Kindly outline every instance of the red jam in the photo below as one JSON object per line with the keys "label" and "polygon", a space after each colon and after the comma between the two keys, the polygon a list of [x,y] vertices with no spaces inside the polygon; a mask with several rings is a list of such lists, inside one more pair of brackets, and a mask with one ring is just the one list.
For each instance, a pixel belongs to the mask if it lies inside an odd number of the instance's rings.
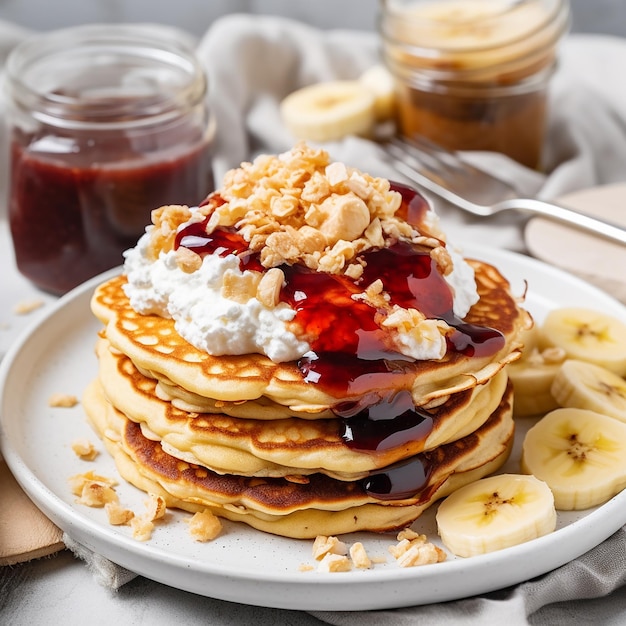
{"label": "red jam", "polygon": [[408,442],[426,439],[432,430],[433,417],[426,411],[416,408],[413,402],[411,394],[407,389],[380,398],[378,394],[370,394],[369,403],[367,393],[363,402],[342,402],[334,407],[334,413],[343,418],[343,427],[342,438],[348,447],[376,451],[384,451],[403,446]]}
{"label": "red jam", "polygon": [[167,204],[196,204],[213,189],[210,149],[216,129],[210,108],[206,73],[187,35],[175,29],[157,24],[95,24],[42,33],[19,44],[10,52],[5,69],[6,113],[11,154],[9,216],[18,270],[41,289],[60,295],[89,278],[123,262],[123,251],[135,245],[150,220],[151,211]]}
{"label": "red jam", "polygon": [[429,234],[423,232],[425,217],[430,208],[430,206],[425,198],[411,187],[400,183],[394,182],[392,185],[393,189],[400,194],[402,198],[402,202],[396,214],[402,219],[413,226],[418,227],[423,234]]}
{"label": "red jam", "polygon": [[413,497],[420,493],[420,499],[425,501],[429,496],[422,492],[427,485],[432,471],[432,467],[424,455],[418,455],[377,472],[371,472],[370,476],[361,480],[361,486],[367,494],[381,500],[396,500]]}
{"label": "red jam", "polygon": [[[400,240],[386,248],[364,252],[365,267],[362,277],[356,281],[344,276],[316,272],[300,265],[280,266],[286,278],[279,298],[297,311],[293,322],[307,339],[312,349],[297,363],[306,382],[318,385],[336,398],[345,398],[332,409],[340,419],[341,435],[346,445],[355,449],[378,452],[402,446],[409,442],[426,439],[432,430],[432,414],[415,407],[409,389],[414,378],[413,359],[398,352],[388,341],[377,323],[378,310],[363,302],[351,298],[376,280],[381,279],[393,305],[418,309],[428,317],[445,320],[454,330],[448,339],[448,350],[471,356],[493,355],[503,347],[504,339],[498,330],[465,323],[453,314],[453,295],[450,287],[440,273],[426,248]],[[199,254],[239,255],[241,269],[263,270],[256,253],[251,253],[245,240],[232,230],[218,228],[208,236],[205,231],[209,216],[204,221],[188,225],[178,232],[175,245],[188,247]],[[404,463],[373,473],[360,484],[366,492],[379,499],[400,499],[419,492],[427,482],[430,471],[426,456],[419,455]],[[402,203],[399,213],[415,224],[421,224],[426,205],[425,200],[414,190],[394,184],[393,188],[401,191]]]}
{"label": "red jam", "polygon": [[85,280],[123,262],[122,252],[136,244],[150,218],[150,213],[154,208],[167,204],[195,204],[213,188],[210,159],[206,144],[177,151],[162,160],[152,161],[133,151],[130,141],[125,146],[119,137],[115,146],[107,147],[103,153],[93,154],[89,160],[79,156],[85,146],[74,143],[70,153],[58,154],[59,139],[15,133],[12,144],[11,189],[9,204],[10,224],[19,271],[44,290],[60,295]]}
{"label": "red jam", "polygon": [[[248,243],[237,233],[233,230],[221,228],[214,230],[209,236],[206,232],[206,227],[210,216],[201,221],[189,224],[178,232],[175,239],[174,248],[185,247],[199,255],[216,255],[222,257],[235,253],[239,258],[239,263],[241,270],[252,270],[262,272],[266,269],[261,264],[257,254],[251,253]],[[199,205],[204,206],[210,203],[214,209],[224,202],[218,194],[211,194],[210,198]]]}

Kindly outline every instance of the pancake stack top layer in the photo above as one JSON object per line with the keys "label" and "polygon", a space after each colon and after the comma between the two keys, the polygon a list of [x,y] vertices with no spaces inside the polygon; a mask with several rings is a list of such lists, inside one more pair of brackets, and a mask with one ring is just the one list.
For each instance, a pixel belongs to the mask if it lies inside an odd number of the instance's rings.
{"label": "pancake stack top layer", "polygon": [[[91,310],[107,326],[98,344],[99,376],[84,398],[90,419],[107,443],[124,477],[143,489],[165,492],[171,505],[194,510],[200,506],[271,532],[299,537],[361,529],[384,530],[408,524],[429,504],[458,484],[495,469],[505,460],[511,442],[510,393],[503,367],[520,353],[519,333],[530,322],[497,269],[478,261],[467,262],[447,244],[435,215],[417,192],[330,161],[328,153],[301,145],[280,156],[263,156],[228,173],[221,188],[198,207],[169,206],[153,211],[153,222],[135,248],[126,253],[125,274],[97,288]],[[181,474],[181,461],[192,469]]]}

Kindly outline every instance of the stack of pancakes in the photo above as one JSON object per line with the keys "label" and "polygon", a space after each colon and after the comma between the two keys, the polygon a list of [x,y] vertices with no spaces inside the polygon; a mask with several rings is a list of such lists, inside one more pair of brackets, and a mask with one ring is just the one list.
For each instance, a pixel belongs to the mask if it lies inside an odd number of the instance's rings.
{"label": "stack of pancakes", "polygon": [[[258,529],[283,536],[305,538],[364,530],[384,532],[407,526],[435,501],[463,485],[497,470],[507,458],[513,441],[512,392],[504,366],[519,355],[519,334],[529,321],[497,268],[472,260],[479,299],[462,322],[497,330],[503,339],[496,353],[477,355],[451,350],[440,360],[401,360],[403,375],[393,379],[385,392],[399,398],[409,390],[411,405],[407,424],[383,419],[373,424],[364,411],[348,417],[340,410],[347,400],[308,380],[297,361],[274,362],[263,354],[211,355],[191,345],[178,334],[173,320],[154,314],[140,314],[133,309],[124,290],[126,276],[115,277],[97,288],[92,299],[92,311],[104,326],[97,341],[98,376],[85,392],[84,404],[90,420],[113,457],[122,477],[142,490],[163,496],[168,506],[194,512],[206,509],[223,518],[243,522]],[[376,394],[375,382],[366,395]],[[349,397],[350,403],[358,405],[358,398]]]}

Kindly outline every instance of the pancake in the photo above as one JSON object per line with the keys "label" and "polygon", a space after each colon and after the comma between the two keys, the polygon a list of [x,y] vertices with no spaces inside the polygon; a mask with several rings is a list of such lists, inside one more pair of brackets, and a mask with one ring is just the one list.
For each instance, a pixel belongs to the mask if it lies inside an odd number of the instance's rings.
{"label": "pancake", "polygon": [[[334,413],[329,409],[314,410],[311,406],[308,411],[299,411],[277,403],[263,396],[253,400],[243,401],[230,401],[218,400],[201,396],[169,381],[163,374],[156,380],[155,395],[161,399],[170,403],[177,408],[187,412],[225,414],[234,417],[248,418],[260,420],[282,419],[289,417],[298,417],[302,419],[320,419],[335,418]],[[150,373],[144,370],[140,373],[150,377]]]}
{"label": "pancake", "polygon": [[[196,348],[184,340],[175,330],[173,320],[155,315],[142,315],[133,310],[123,290],[126,277],[118,276],[97,287],[92,300],[92,311],[106,326],[106,337],[115,348],[129,357],[139,370],[171,386],[179,386],[201,397],[228,402],[265,398],[294,411],[320,413],[347,399],[358,398],[373,387],[381,389],[375,375],[366,376],[367,387],[355,389],[355,393],[340,397],[334,396],[320,385],[310,384],[295,361],[276,363],[264,355],[256,354],[213,356]],[[508,283],[495,267],[473,260],[479,298],[463,321],[469,325],[492,328],[501,333],[504,339],[503,345],[495,354],[471,355],[451,350],[440,360],[403,360],[392,363],[382,380],[394,390],[409,389],[416,406],[422,406],[486,382],[508,363],[518,358],[522,346],[518,338],[521,330],[529,325],[529,318],[510,291]]]}
{"label": "pancake", "polygon": [[320,534],[339,534],[361,530],[384,532],[406,527],[433,503],[463,485],[497,470],[507,459],[511,448],[514,430],[511,407],[512,389],[509,384],[501,402],[485,423],[473,433],[459,440],[420,454],[406,461],[406,465],[386,469],[402,472],[402,467],[410,470],[410,476],[420,467],[425,477],[418,489],[410,488],[405,496],[386,500],[368,493],[376,483],[377,473],[358,481],[339,481],[322,474],[314,474],[304,483],[295,483],[283,478],[255,478],[217,474],[201,466],[183,462],[166,453],[158,442],[147,439],[142,433],[140,426],[115,409],[106,399],[97,379],[85,391],[83,402],[88,418],[114,458],[120,474],[128,481],[146,492],[162,495],[168,506],[193,512],[206,509],[224,518],[245,523],[263,531],[296,538],[312,538]]}
{"label": "pancake", "polygon": [[[262,477],[312,474],[321,472],[342,480],[353,480],[366,476],[369,471],[378,469],[467,435],[481,426],[498,406],[506,389],[507,377],[503,370],[486,384],[454,395],[438,407],[416,414],[416,423],[407,422],[404,434],[400,428],[386,439],[382,437],[375,449],[360,449],[349,446],[342,436],[346,427],[341,419],[305,420],[295,417],[272,420],[258,420],[215,413],[189,413],[158,397],[156,393],[157,382],[141,374],[128,357],[111,348],[105,339],[100,339],[96,349],[100,364],[99,377],[108,401],[129,419],[140,424],[145,437],[159,441],[167,452],[183,460],[205,466],[216,472]],[[377,423],[371,422],[364,427],[373,432]]]}
{"label": "pancake", "polygon": [[282,155],[262,155],[225,175],[223,185],[196,207],[169,204],[152,212],[152,223],[134,247],[125,252],[124,273],[96,287],[90,308],[103,325],[96,348],[99,362],[98,377],[84,394],[84,408],[124,477],[142,490],[162,494],[168,505],[194,512],[206,508],[223,517],[287,537],[310,537],[361,530],[384,531],[407,526],[427,507],[460,486],[497,470],[508,456],[513,438],[512,393],[505,366],[520,357],[523,333],[533,322],[498,269],[484,262],[464,259],[439,227],[438,218],[416,190],[331,161],[327,152],[300,144]]}

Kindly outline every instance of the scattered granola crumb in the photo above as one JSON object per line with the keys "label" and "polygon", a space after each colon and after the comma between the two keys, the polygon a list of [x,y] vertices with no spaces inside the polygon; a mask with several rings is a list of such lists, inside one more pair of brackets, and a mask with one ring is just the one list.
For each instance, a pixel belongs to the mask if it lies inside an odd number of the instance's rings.
{"label": "scattered granola crumb", "polygon": [[405,539],[410,541],[415,539],[426,540],[426,535],[421,535],[413,530],[409,528],[405,528],[398,533],[397,538],[398,541],[401,541]]}
{"label": "scattered granola crumb", "polygon": [[424,543],[426,544],[412,546],[402,555],[396,560],[401,567],[410,567],[422,565],[433,564],[444,561],[447,557],[445,552],[432,543]]}
{"label": "scattered granola crumb", "polygon": [[167,507],[164,499],[162,496],[154,494],[149,494],[149,499],[145,502],[147,510],[145,516],[147,520],[154,521],[165,517]]}
{"label": "scattered granola crumb", "polygon": [[[332,572],[349,571],[354,567],[358,569],[368,569],[377,564],[383,564],[387,562],[385,555],[369,556],[362,542],[355,542],[347,549],[345,544],[336,537],[330,536],[318,535],[314,542],[312,550],[313,557],[319,562],[317,570],[321,572]],[[407,528],[399,532],[396,538],[398,543],[390,545],[388,549],[400,567],[410,567],[441,562],[446,560],[447,554],[436,545],[428,541],[427,536]],[[300,571],[310,571],[314,566],[300,565]]]}
{"label": "scattered granola crumb", "polygon": [[149,540],[151,537],[155,526],[154,523],[145,516],[134,516],[130,521],[130,525],[133,531],[133,538],[143,542]]}
{"label": "scattered granola crumb", "polygon": [[14,308],[14,313],[18,315],[25,315],[30,313],[40,308],[44,305],[44,301],[37,299],[38,300],[25,301],[21,301],[16,304]]}
{"label": "scattered granola crumb", "polygon": [[118,484],[116,480],[99,475],[92,471],[90,471],[72,476],[68,480],[73,494],[79,496],[80,496],[85,485],[92,482],[95,482],[105,486],[112,487],[116,486]]}
{"label": "scattered granola crumb", "polygon": [[77,503],[87,506],[97,508],[101,508],[110,502],[118,502],[118,496],[113,487],[107,485],[97,481],[87,481],[84,484]]}
{"label": "scattered granola crumb", "polygon": [[218,517],[208,510],[195,513],[189,520],[189,531],[191,535],[196,541],[205,542],[215,539],[220,533],[222,529],[222,524]]}
{"label": "scattered granola crumb", "polygon": [[312,549],[313,557],[318,561],[322,559],[328,554],[333,554],[342,556],[347,554],[347,548],[345,544],[336,538],[338,537],[318,535],[315,540]]}
{"label": "scattered granola crumb", "polygon": [[80,458],[87,461],[92,461],[96,458],[99,453],[95,447],[93,443],[88,440],[83,438],[72,441],[71,447],[75,454]]}
{"label": "scattered granola crumb", "polygon": [[350,548],[349,553],[353,563],[358,569],[368,569],[372,566],[372,562],[367,553],[362,543],[360,542],[355,542]]}
{"label": "scattered granola crumb", "polygon": [[111,514],[114,520],[120,519],[119,524],[129,524],[133,532],[133,539],[144,542],[150,540],[155,527],[155,521],[163,519],[166,513],[166,503],[162,496],[155,494],[149,494],[150,498],[145,502],[146,508],[145,514],[140,516],[135,515],[132,511],[121,509],[117,510],[112,507],[108,512],[110,515],[109,520],[112,524],[116,524],[111,518]]}
{"label": "scattered granola crumb", "polygon": [[134,517],[134,512],[121,506],[118,502],[110,502],[105,505],[105,510],[107,514],[109,523],[112,525],[124,525],[129,524]]}
{"label": "scattered granola crumb", "polygon": [[321,572],[345,572],[351,570],[351,562],[348,556],[331,553],[327,553],[321,560],[317,569]]}
{"label": "scattered granola crumb", "polygon": [[78,398],[74,395],[62,393],[53,393],[48,400],[48,404],[50,407],[71,408],[77,405],[79,402]]}
{"label": "scattered granola crumb", "polygon": [[370,557],[372,564],[383,564],[387,562],[387,558],[383,555],[378,555],[380,556],[374,556]]}
{"label": "scattered granola crumb", "polygon": [[315,568],[310,564],[301,564],[299,567],[299,571],[304,572],[313,571]]}
{"label": "scattered granola crumb", "polygon": [[[409,549],[411,545],[411,541],[404,539],[395,544],[388,547],[390,553],[396,560]],[[415,543],[412,545],[417,545],[418,540],[414,540]]]}
{"label": "scattered granola crumb", "polygon": [[400,567],[410,567],[436,563],[444,561],[447,557],[446,553],[434,544],[428,541],[426,535],[421,535],[409,529],[405,529],[397,535],[398,543],[389,547],[389,551],[394,557]]}

